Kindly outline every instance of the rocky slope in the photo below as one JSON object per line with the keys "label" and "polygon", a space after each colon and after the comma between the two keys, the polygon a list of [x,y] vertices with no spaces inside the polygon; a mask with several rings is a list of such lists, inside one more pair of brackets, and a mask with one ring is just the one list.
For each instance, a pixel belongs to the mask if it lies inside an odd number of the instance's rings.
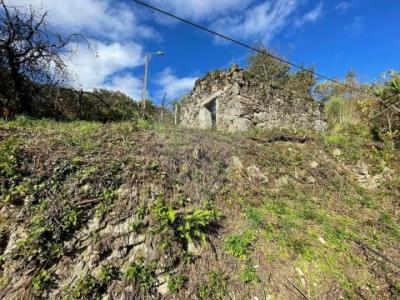
{"label": "rocky slope", "polygon": [[234,135],[208,131],[200,131],[175,128],[147,128],[146,124],[57,123],[52,121],[18,118],[12,122],[0,124],[0,299],[316,299],[348,298],[389,299],[400,297],[400,214],[400,167],[399,152],[380,142],[373,141],[365,128],[351,127],[324,133],[289,131],[256,131]]}

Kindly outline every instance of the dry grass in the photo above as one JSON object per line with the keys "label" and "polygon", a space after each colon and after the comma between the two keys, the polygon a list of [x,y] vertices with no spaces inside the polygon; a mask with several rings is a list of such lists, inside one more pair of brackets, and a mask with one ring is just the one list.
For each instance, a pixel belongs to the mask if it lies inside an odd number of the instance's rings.
{"label": "dry grass", "polygon": [[[32,279],[42,290],[35,292],[47,298],[68,297],[68,286],[73,286],[81,292],[122,295],[146,298],[151,295],[162,298],[181,299],[203,297],[247,299],[256,296],[261,300],[267,295],[281,299],[305,298],[302,294],[311,299],[352,298],[385,299],[400,297],[399,269],[356,243],[361,240],[393,261],[399,261],[400,231],[399,221],[400,177],[399,152],[374,142],[364,128],[355,126],[324,134],[283,130],[234,134],[174,128],[141,128],[132,123],[101,124],[81,122],[63,123],[18,119],[0,126],[0,141],[1,188],[0,219],[1,295],[7,299],[26,296],[32,292]],[[173,226],[160,227],[160,220],[154,217],[154,204],[161,200],[179,216],[197,209],[209,209],[210,205],[221,210],[224,217],[222,221],[207,228],[207,242],[192,254],[176,235]],[[124,273],[132,261],[144,256],[145,270],[156,261],[157,285],[140,289],[125,279]],[[182,288],[161,297],[156,286],[171,278],[188,277]],[[116,267],[119,274],[105,283],[100,281],[99,268],[106,265]],[[361,180],[360,163],[368,170],[368,179],[376,181],[376,186],[369,187]],[[42,269],[52,275],[52,285],[46,283],[45,276],[37,277]],[[91,285],[79,279],[87,275],[95,282]],[[233,156],[243,165],[232,167]],[[253,236],[249,243],[239,240],[249,235]],[[234,241],[227,251],[227,240]],[[245,251],[245,256],[234,256]]]}

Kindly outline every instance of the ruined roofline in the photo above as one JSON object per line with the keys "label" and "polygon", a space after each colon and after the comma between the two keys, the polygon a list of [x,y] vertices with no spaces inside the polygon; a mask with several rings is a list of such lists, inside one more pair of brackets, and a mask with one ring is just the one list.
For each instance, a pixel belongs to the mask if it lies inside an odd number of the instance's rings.
{"label": "ruined roofline", "polygon": [[301,98],[308,102],[313,102],[318,105],[323,106],[325,105],[317,101],[311,95],[307,96],[295,90],[282,87],[278,87],[271,85],[271,83],[267,81],[263,81],[249,75],[249,71],[244,68],[240,68],[237,64],[233,64],[229,70],[218,69],[213,71],[208,72],[205,76],[196,80],[193,90],[188,93],[184,98],[189,98],[199,93],[203,93],[207,92],[211,94],[211,90],[215,91],[222,90],[229,85],[238,84],[239,90],[248,89],[260,90],[264,91],[266,97],[269,95],[276,97],[287,99],[297,98]]}

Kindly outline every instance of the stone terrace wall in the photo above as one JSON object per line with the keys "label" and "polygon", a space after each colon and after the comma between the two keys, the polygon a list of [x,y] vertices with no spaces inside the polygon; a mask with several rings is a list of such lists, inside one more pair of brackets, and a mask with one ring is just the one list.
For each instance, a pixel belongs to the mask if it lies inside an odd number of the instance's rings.
{"label": "stone terrace wall", "polygon": [[305,128],[319,130],[325,130],[324,107],[311,99],[306,99],[296,96],[294,92],[275,89],[252,78],[243,70],[233,65],[230,71],[215,71],[207,74],[204,78],[197,81],[194,90],[183,100],[181,111],[181,124],[186,127],[207,128],[213,128],[212,115],[209,108],[215,103],[216,114],[214,118],[215,127],[219,130],[238,131],[243,131],[253,128],[265,128],[288,127]]}

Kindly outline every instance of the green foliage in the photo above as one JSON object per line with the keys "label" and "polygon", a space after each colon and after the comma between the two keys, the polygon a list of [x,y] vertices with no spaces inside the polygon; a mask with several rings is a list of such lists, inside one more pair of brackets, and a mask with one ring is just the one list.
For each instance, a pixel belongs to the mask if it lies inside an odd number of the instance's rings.
{"label": "green foliage", "polygon": [[207,282],[197,287],[197,296],[201,299],[207,300],[210,299],[220,300],[224,299],[227,295],[227,279],[223,273],[219,271],[214,271],[209,273]]}
{"label": "green foliage", "polygon": [[152,209],[154,215],[158,222],[158,227],[157,232],[164,232],[168,230],[173,230],[185,243],[185,247],[190,242],[194,240],[199,240],[205,243],[206,237],[206,233],[212,226],[217,224],[221,220],[222,216],[221,211],[212,207],[208,207],[205,209],[194,209],[186,211],[177,211],[172,206],[166,205],[162,198],[159,198]]}
{"label": "green foliage", "polygon": [[96,207],[96,211],[95,213],[98,218],[102,219],[106,213],[107,213],[112,210],[113,203],[118,197],[118,191],[116,191],[112,189],[104,189],[103,192],[102,202]]}
{"label": "green foliage", "polygon": [[185,238],[187,242],[191,242],[193,240],[199,240],[205,243],[206,239],[206,232],[212,224],[216,224],[221,218],[222,214],[219,210],[211,208],[212,209],[195,209],[184,214],[181,218],[177,230],[182,238]]}
{"label": "green foliage", "polygon": [[97,292],[98,288],[98,284],[96,278],[91,275],[87,275],[82,278],[78,280],[78,281],[72,290],[72,296],[76,299],[87,299],[92,298],[92,299],[97,297],[100,296]]}
{"label": "green foliage", "polygon": [[292,237],[288,237],[286,241],[286,245],[297,255],[302,255],[304,259],[309,260],[307,261],[312,261],[314,257],[314,252],[311,244],[306,239],[302,238]]}
{"label": "green foliage", "polygon": [[106,286],[110,285],[113,280],[118,278],[119,277],[119,273],[118,269],[112,266],[102,266],[102,267],[99,274],[98,274],[97,278],[101,286]]}
{"label": "green foliage", "polygon": [[259,282],[260,282],[260,278],[259,278],[255,269],[253,265],[249,264],[247,264],[243,272],[242,272],[240,277],[242,282],[246,283]]}
{"label": "green foliage", "polygon": [[246,217],[251,224],[252,226],[260,228],[264,226],[264,217],[262,211],[259,209],[250,207],[245,210]]}
{"label": "green foliage", "polygon": [[32,286],[36,295],[40,295],[47,289],[51,286],[54,281],[54,279],[53,274],[48,271],[44,270],[41,270],[38,275],[35,276],[32,281]]}
{"label": "green foliage", "polygon": [[224,244],[224,248],[226,252],[240,259],[246,260],[249,256],[249,252],[251,248],[256,240],[256,236],[250,231],[245,231],[243,234],[239,235],[232,235],[226,238]]}
{"label": "green foliage", "polygon": [[188,280],[188,277],[184,275],[176,275],[178,276],[173,276],[169,278],[168,283],[168,289],[172,292],[174,293],[177,292],[182,289]]}
{"label": "green foliage", "polygon": [[132,263],[128,268],[125,273],[125,277],[130,281],[134,282],[140,289],[145,290],[149,289],[154,286],[158,282],[157,277],[155,273],[155,267],[156,267],[155,263],[150,264],[146,264],[143,258],[139,258],[136,262]]}
{"label": "green foliage", "polygon": [[63,217],[62,222],[62,223],[64,227],[67,231],[71,231],[79,227],[80,225],[81,216],[82,212],[80,210],[73,208]]}
{"label": "green foliage", "polygon": [[386,99],[393,103],[400,100],[400,75],[398,72],[394,71],[390,71],[386,74],[388,74],[388,78],[385,83],[381,87],[377,87],[375,91],[375,94],[382,99]]}
{"label": "green foliage", "polygon": [[328,124],[331,129],[338,125],[345,124],[356,124],[360,123],[361,119],[361,114],[360,116],[359,108],[356,101],[347,100],[339,96],[334,96],[328,100],[325,105]]}
{"label": "green foliage", "polygon": [[136,122],[138,128],[143,129],[150,129],[152,127],[152,123],[148,120],[144,119],[138,119]]}
{"label": "green foliage", "polygon": [[390,234],[393,237],[398,240],[400,239],[400,225],[394,221],[392,217],[386,212],[382,212],[380,216],[379,221],[384,227],[385,228],[384,230]]}
{"label": "green foliage", "polygon": [[110,266],[103,266],[97,276],[87,275],[79,279],[75,286],[72,288],[70,292],[74,299],[100,299],[102,295],[106,292],[107,288],[113,280],[118,279],[119,274],[118,270],[114,267]]}
{"label": "green foliage", "polygon": [[260,50],[265,52],[267,54],[258,53],[249,56],[248,60],[249,64],[248,71],[251,77],[256,77],[269,83],[273,85],[282,85],[285,83],[289,76],[290,67],[286,64],[279,61],[268,55],[273,55],[277,56],[277,54],[261,46]]}
{"label": "green foliage", "polygon": [[249,65],[248,70],[245,74],[251,79],[257,79],[268,84],[268,86],[274,89],[291,91],[302,97],[312,99],[311,95],[312,89],[315,85],[316,81],[312,69],[308,70],[300,70],[292,73],[289,65],[270,56],[280,57],[278,54],[262,46],[258,48],[265,53],[258,53],[249,56],[248,61]]}
{"label": "green foliage", "polygon": [[395,291],[397,295],[400,295],[400,281],[397,281],[394,286]]}
{"label": "green foliage", "polygon": [[16,152],[18,146],[21,142],[16,138],[9,138],[2,141],[0,145],[0,176],[4,176],[10,180],[14,179],[18,177]]}
{"label": "green foliage", "polygon": [[135,220],[132,222],[131,226],[134,231],[138,233],[145,227],[145,224],[143,224],[143,220],[145,217],[149,212],[147,207],[145,206],[140,206],[135,212]]}

